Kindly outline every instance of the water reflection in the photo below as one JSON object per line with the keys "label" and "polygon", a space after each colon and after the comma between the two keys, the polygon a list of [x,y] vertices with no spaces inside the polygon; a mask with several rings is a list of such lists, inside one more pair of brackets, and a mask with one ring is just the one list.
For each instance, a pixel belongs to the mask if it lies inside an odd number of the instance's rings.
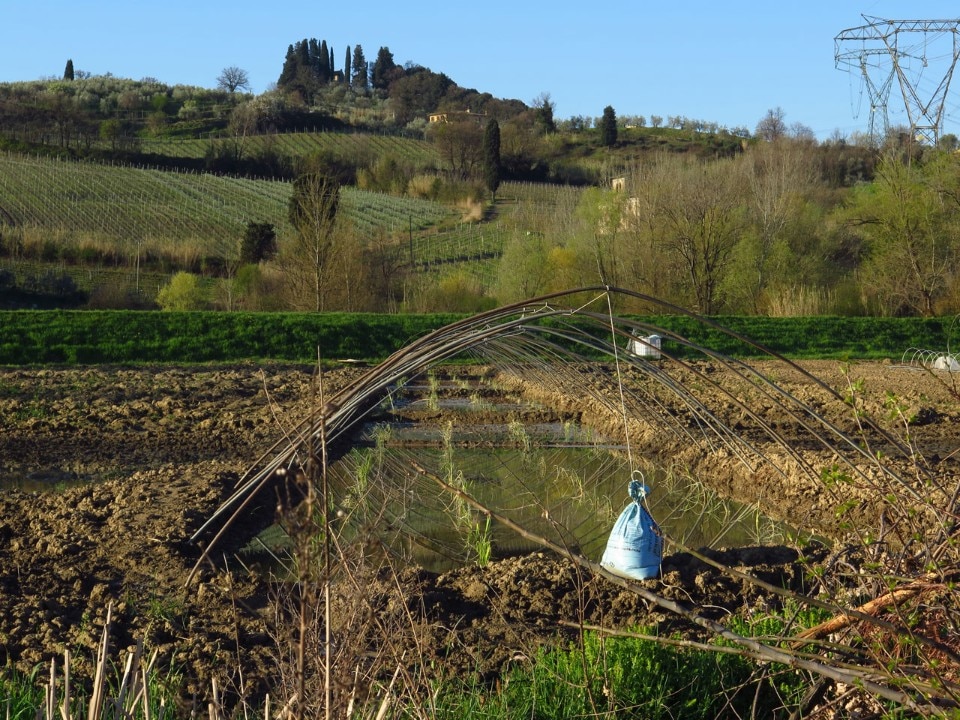
{"label": "water reflection", "polygon": [[495,377],[465,372],[455,375],[430,375],[425,384],[400,386],[391,391],[374,418],[354,432],[350,450],[329,467],[328,474],[338,533],[344,546],[355,540],[378,540],[363,546],[386,548],[410,562],[437,571],[480,560],[539,550],[540,546],[493,522],[428,476],[433,475],[534,534],[599,561],[616,518],[629,502],[628,486],[632,471],[640,470],[652,491],[646,503],[666,536],[665,552],[674,552],[677,542],[694,548],[781,543],[787,529],[752,508],[724,500],[695,479],[664,467],[649,458],[630,458],[625,448],[576,421],[576,415],[537,406],[494,385]]}
{"label": "water reflection", "polygon": [[[531,531],[598,560],[617,515],[629,501],[627,489],[632,469],[623,450],[579,426],[546,423],[529,426],[457,426],[450,422],[444,425],[385,425],[367,427],[363,442],[330,469],[337,508],[348,521],[347,533],[377,533],[394,549],[427,568],[440,570],[475,559],[486,541],[494,558],[538,549],[537,545],[494,523],[486,535],[484,516],[442,491],[437,483],[413,470],[414,462]],[[785,528],[750,508],[724,500],[696,481],[645,462],[640,468],[652,490],[648,506],[668,538],[666,551],[670,553],[672,538],[692,547],[740,546],[781,541]]]}

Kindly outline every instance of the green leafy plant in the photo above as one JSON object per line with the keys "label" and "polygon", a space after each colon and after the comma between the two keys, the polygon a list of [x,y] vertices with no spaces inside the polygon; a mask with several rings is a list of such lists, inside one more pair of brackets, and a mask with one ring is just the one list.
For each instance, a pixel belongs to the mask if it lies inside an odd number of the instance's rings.
{"label": "green leafy plant", "polygon": [[478,566],[485,567],[490,563],[492,556],[492,542],[491,519],[488,515],[483,526],[478,522],[474,522],[470,530],[467,542],[472,551]]}

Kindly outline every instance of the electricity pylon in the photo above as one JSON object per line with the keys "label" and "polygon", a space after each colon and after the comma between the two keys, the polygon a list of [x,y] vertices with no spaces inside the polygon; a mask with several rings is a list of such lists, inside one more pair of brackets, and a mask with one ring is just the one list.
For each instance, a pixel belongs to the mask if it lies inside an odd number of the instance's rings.
{"label": "electricity pylon", "polygon": [[874,135],[876,115],[880,114],[885,134],[889,126],[887,106],[894,76],[898,80],[912,135],[919,142],[936,145],[942,129],[944,110],[951,80],[960,52],[958,37],[960,20],[889,20],[863,15],[866,25],[844,30],[835,37],[835,62],[837,68],[846,68],[860,73],[869,93],[871,108],[870,131]]}

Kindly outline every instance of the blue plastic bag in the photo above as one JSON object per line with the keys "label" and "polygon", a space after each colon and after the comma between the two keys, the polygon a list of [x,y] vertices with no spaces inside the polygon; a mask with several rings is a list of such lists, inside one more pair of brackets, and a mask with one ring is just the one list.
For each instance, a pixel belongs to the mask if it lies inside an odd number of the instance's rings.
{"label": "blue plastic bag", "polygon": [[659,574],[662,557],[663,541],[660,529],[643,504],[643,500],[649,492],[649,488],[640,480],[630,480],[629,493],[633,502],[622,511],[612,530],[601,560],[601,565],[615,574],[628,578],[642,580],[653,578]]}

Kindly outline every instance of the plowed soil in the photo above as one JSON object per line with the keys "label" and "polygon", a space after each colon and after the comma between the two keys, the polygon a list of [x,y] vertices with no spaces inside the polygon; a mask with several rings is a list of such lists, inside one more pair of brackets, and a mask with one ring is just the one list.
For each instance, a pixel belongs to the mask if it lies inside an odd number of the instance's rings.
{"label": "plowed soil", "polygon": [[[255,693],[276,682],[277,657],[284,653],[282,632],[275,626],[274,589],[268,579],[249,573],[230,553],[249,538],[242,525],[186,585],[201,550],[188,540],[219,505],[249,465],[310,411],[315,394],[312,367],[289,365],[225,367],[107,367],[60,369],[0,369],[0,479],[8,488],[0,491],[0,665],[27,671],[69,649],[81,675],[96,647],[109,607],[113,610],[112,644],[123,649],[140,640],[159,653],[159,666],[183,673],[187,696],[205,697],[215,676],[224,687]],[[403,593],[428,628],[436,658],[454,668],[497,670],[570,623],[649,624],[672,622],[665,614],[601,578],[588,578],[566,561],[540,553],[435,575],[413,569],[404,574]],[[951,378],[881,363],[856,363],[845,376],[837,363],[823,361],[805,365],[832,386],[842,388],[853,378],[861,378],[872,408],[882,412],[888,391],[905,401],[915,422],[910,440],[933,469],[950,476],[957,474],[960,443],[960,407]],[[737,582],[685,554],[670,554],[655,587],[669,597],[710,606],[719,614],[766,601],[756,587]],[[760,497],[775,514],[822,518],[827,536],[831,514],[816,493],[784,484],[759,488],[757,478],[741,479],[731,472],[719,474],[720,490],[752,500]],[[778,584],[799,589],[805,580],[796,550],[782,547],[715,551],[725,562]],[[349,383],[361,370],[345,368],[325,373],[326,393]],[[390,583],[373,577],[366,591],[371,598],[381,591],[387,609]],[[266,493],[260,518],[272,515],[276,496]],[[590,419],[589,409],[574,405],[557,411]],[[781,379],[802,395],[805,380]],[[813,545],[811,563],[821,560],[824,552]]]}

